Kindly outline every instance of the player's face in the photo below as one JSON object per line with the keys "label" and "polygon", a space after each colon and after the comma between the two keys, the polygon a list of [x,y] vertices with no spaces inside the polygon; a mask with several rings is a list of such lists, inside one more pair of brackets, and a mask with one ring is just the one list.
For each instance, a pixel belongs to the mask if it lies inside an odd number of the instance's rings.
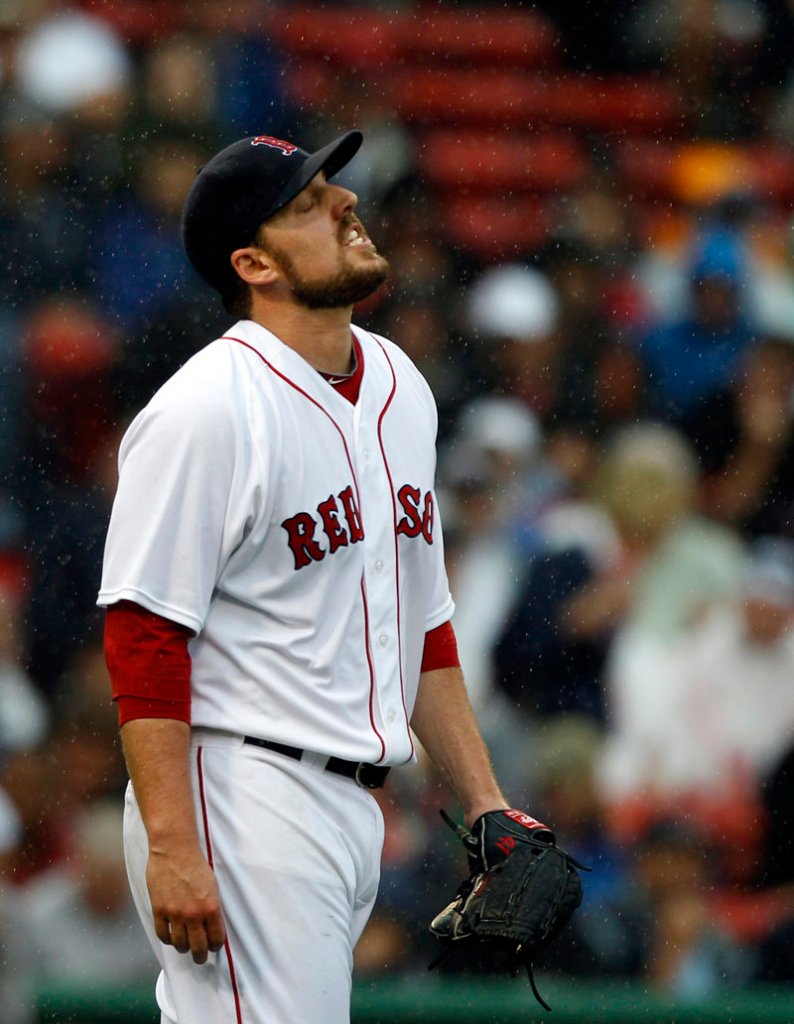
{"label": "player's face", "polygon": [[388,276],[388,263],[378,252],[355,214],[357,198],[349,189],[326,181],[321,171],[290,203],[264,225],[260,235],[262,245],[275,260],[296,302],[310,309],[346,307],[368,297]]}

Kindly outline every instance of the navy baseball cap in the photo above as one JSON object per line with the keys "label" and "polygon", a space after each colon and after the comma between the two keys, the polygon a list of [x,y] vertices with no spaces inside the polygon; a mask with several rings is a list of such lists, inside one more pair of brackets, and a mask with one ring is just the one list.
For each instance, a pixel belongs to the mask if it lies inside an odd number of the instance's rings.
{"label": "navy baseball cap", "polygon": [[312,154],[285,140],[266,135],[253,136],[239,140],[222,150],[200,169],[185,201],[182,219],[182,237],[185,250],[194,268],[212,286],[224,296],[239,279],[229,260],[231,252],[250,244],[262,222],[282,208],[302,190],[321,169],[330,178],[345,166],[357,152],[363,140],[361,131],[352,130]]}

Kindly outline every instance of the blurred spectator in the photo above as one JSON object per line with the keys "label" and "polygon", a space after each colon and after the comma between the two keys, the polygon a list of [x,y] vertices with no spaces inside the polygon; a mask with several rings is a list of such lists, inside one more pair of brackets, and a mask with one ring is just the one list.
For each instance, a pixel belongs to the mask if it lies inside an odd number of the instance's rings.
{"label": "blurred spectator", "polygon": [[734,380],[740,358],[753,339],[753,325],[747,320],[747,283],[745,257],[740,241],[734,233],[724,228],[715,228],[698,244],[689,268],[689,308],[682,314],[676,307],[672,315],[649,330],[640,340],[640,348],[650,383],[652,408],[660,418],[678,419]]}
{"label": "blurred spectator", "polygon": [[142,55],[140,84],[122,127],[125,145],[134,164],[139,167],[153,143],[175,138],[189,141],[211,153],[217,152],[225,142],[226,133],[218,113],[216,71],[211,40],[197,33],[178,33],[157,39]]}
{"label": "blurred spectator", "polygon": [[696,135],[731,139],[752,136],[766,114],[770,88],[779,86],[791,57],[791,11],[787,4],[778,0],[676,0],[672,2],[646,0],[635,5],[626,27],[627,47],[637,60],[664,67],[673,80],[681,84],[681,96],[686,105],[689,132]]}
{"label": "blurred spectator", "polygon": [[455,348],[443,307],[429,294],[407,290],[389,302],[379,317],[379,332],[392,340],[414,361],[433,391],[439,414],[439,438],[444,439],[448,435],[462,404],[474,388],[466,372],[466,361]]}
{"label": "blurred spectator", "polygon": [[289,91],[286,87],[290,72],[289,63],[274,41],[270,20],[282,17],[281,5],[262,4],[261,0],[235,0],[234,5],[200,4],[191,6],[185,14],[186,28],[199,33],[211,50],[211,62],[215,84],[218,122],[231,141],[242,136],[258,134],[264,130],[279,137],[292,137],[295,133],[296,120],[304,121],[304,114],[297,118],[289,100]]}
{"label": "blurred spectator", "polygon": [[544,267],[556,289],[560,304],[560,333],[565,342],[565,354],[561,361],[559,395],[554,412],[554,423],[578,424],[592,436],[603,436],[613,428],[641,419],[648,407],[648,385],[643,364],[636,349],[626,340],[644,313],[639,289],[627,281],[623,261],[601,252],[592,244],[562,238],[550,247],[545,257]]}
{"label": "blurred spectator", "polygon": [[710,515],[737,527],[747,535],[776,534],[794,536],[794,341],[765,337],[749,347],[742,360],[741,369],[731,387],[723,389],[699,404],[681,422],[681,427],[692,442],[698,455],[703,475],[703,506]]}
{"label": "blurred spectator", "polygon": [[119,802],[94,801],[79,811],[75,825],[73,847],[68,859],[30,882],[20,891],[20,903],[32,959],[26,970],[37,985],[47,982],[94,987],[126,984],[144,981],[157,969],[157,960],[141,928],[128,885],[121,838],[123,812]]}
{"label": "blurred spectator", "polygon": [[[456,261],[456,254],[443,240],[437,226],[440,216],[437,204],[428,190],[414,177],[408,177],[395,185],[382,202],[383,231],[382,248],[388,256],[391,266],[391,278],[386,287],[390,296],[421,295],[434,302],[451,327],[460,329],[461,325],[456,306],[460,301],[460,269]],[[482,390],[482,382],[472,384],[472,390]]]}
{"label": "blurred spectator", "polygon": [[521,574],[509,528],[523,495],[525,477],[531,473],[540,445],[539,425],[530,411],[514,398],[492,396],[476,399],[462,410],[453,433],[441,455],[440,476],[449,502],[440,509],[449,523],[451,588],[457,606],[454,619],[462,663],[465,667],[470,696],[476,709],[485,710],[491,699],[490,653],[495,635],[499,632]]}
{"label": "blurred spectator", "polygon": [[761,915],[765,925],[759,941],[760,957],[758,976],[760,980],[787,984],[794,981],[794,864],[790,855],[794,838],[794,738],[790,737],[788,746],[766,776],[762,789],[762,801],[767,823],[764,840],[761,868],[758,875],[759,897],[769,899],[760,905],[766,910],[766,915]]}
{"label": "blurred spectator", "polygon": [[181,241],[181,208],[196,172],[209,154],[201,146],[187,139],[167,136],[153,140],[139,153],[134,169],[134,187],[110,210],[97,227],[92,264],[97,299],[114,322],[132,336],[154,325],[174,306],[186,311],[198,298],[197,278],[186,260]]}
{"label": "blurred spectator", "polygon": [[43,301],[29,321],[27,335],[28,405],[32,415],[27,419],[24,472],[30,582],[25,611],[25,661],[32,678],[42,693],[52,699],[58,688],[60,676],[73,653],[98,629],[102,621],[95,603],[105,531],[116,478],[116,459],[120,426],[113,426],[111,374],[118,352],[116,333],[89,304],[69,299]]}
{"label": "blurred spectator", "polygon": [[472,284],[466,295],[467,328],[479,342],[483,366],[491,371],[483,380],[484,386],[498,393],[518,398],[544,422],[551,415],[559,399],[562,347],[559,331],[559,300],[555,289],[548,277],[538,269],[520,264],[501,264],[486,269]]}
{"label": "blurred spectator", "polygon": [[[82,206],[81,196],[68,187],[70,154],[68,134],[64,125],[47,112],[40,111],[11,95],[0,110],[0,155],[4,169],[0,190],[0,227],[4,238],[3,257],[0,261],[0,303],[8,315],[27,311],[30,305],[55,289],[76,290],[86,286],[93,215]],[[13,382],[5,381],[5,389]]]}
{"label": "blurred spectator", "polygon": [[696,1000],[747,984],[756,968],[753,953],[741,946],[720,924],[715,914],[714,880],[707,842],[694,825],[663,821],[653,826],[638,842],[629,861],[631,871],[629,882],[602,904],[598,913],[588,914],[582,923],[592,956],[602,973],[638,978],[675,999]]}
{"label": "blurred spectator", "polygon": [[[766,538],[752,546],[745,560],[740,591],[734,600],[715,603],[686,633],[660,641],[637,637],[617,656],[610,679],[611,730],[601,770],[601,784],[609,801],[646,815],[693,813],[717,838],[741,850],[756,851],[763,837],[761,783],[794,738],[794,630],[794,545],[776,538]],[[742,869],[736,855],[732,870]]]}
{"label": "blurred spectator", "polygon": [[0,808],[0,1004],[2,1008],[4,1024],[35,1024],[33,984],[27,969],[29,961],[29,951],[25,941],[25,924],[18,893],[11,889],[3,876],[2,865],[4,851],[2,829],[2,808]]}
{"label": "blurred spectator", "polygon": [[128,99],[132,68],[131,61],[123,42],[108,22],[72,5],[51,4],[41,21],[19,40],[13,68],[15,85],[31,103],[56,113],[70,113],[106,103],[118,104]]}
{"label": "blurred spectator", "polygon": [[618,844],[606,828],[606,818],[598,785],[597,766],[605,739],[604,730],[589,717],[572,714],[546,723],[538,733],[534,755],[537,761],[540,790],[538,812],[544,821],[550,822],[559,836],[565,835],[566,850],[592,870],[581,875],[587,904],[591,913],[598,913],[598,907],[613,895],[624,882],[628,865],[627,851]]}
{"label": "blurred spectator", "polygon": [[624,891],[631,877],[631,851],[620,844],[606,827],[606,817],[597,783],[596,767],[604,739],[603,729],[589,718],[570,714],[543,724],[533,739],[533,757],[536,763],[537,787],[536,808],[541,819],[551,825],[559,836],[565,836],[566,850],[591,870],[581,872],[584,896],[582,905],[569,926],[537,964],[538,968],[562,971],[567,974],[588,975],[598,972],[599,966],[589,947],[589,917],[599,918],[604,907]]}
{"label": "blurred spectator", "polygon": [[110,685],[100,642],[74,658],[69,671],[63,676],[51,728],[42,742],[34,747],[17,751],[9,756],[0,775],[0,782],[12,802],[20,824],[20,838],[8,866],[10,880],[17,886],[27,884],[34,878],[67,860],[73,848],[75,822],[82,808],[109,795],[120,799],[126,777],[118,741],[117,715],[110,699]]}
{"label": "blurred spectator", "polygon": [[0,771],[5,760],[12,752],[34,748],[43,740],[49,725],[48,710],[44,701],[23,670],[21,663],[24,653],[20,595],[8,588],[2,587],[0,591]]}
{"label": "blurred spectator", "polygon": [[681,435],[671,427],[647,422],[619,431],[610,441],[595,475],[590,499],[551,506],[542,523],[549,541],[549,550],[535,558],[496,649],[497,679],[518,709],[531,716],[578,712],[604,721],[606,708],[603,674],[617,637],[638,635],[662,644],[689,626],[707,601],[730,594],[737,584],[741,549],[738,540],[730,533],[696,515],[696,471],[695,459]]}

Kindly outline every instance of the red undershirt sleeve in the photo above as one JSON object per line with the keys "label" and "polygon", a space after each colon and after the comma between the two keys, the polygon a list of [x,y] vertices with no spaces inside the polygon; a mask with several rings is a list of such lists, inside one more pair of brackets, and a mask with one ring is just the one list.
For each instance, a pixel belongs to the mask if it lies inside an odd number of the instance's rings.
{"label": "red undershirt sleeve", "polygon": [[137,718],[167,718],[190,722],[191,703],[190,686],[191,662],[188,645],[192,632],[186,627],[149,611],[131,601],[121,601],[108,608],[105,619],[104,650],[111,681],[113,698],[117,704],[120,725]]}
{"label": "red undershirt sleeve", "polygon": [[451,620],[426,633],[421,669],[422,673],[444,668],[459,667],[460,663],[455,635]]}

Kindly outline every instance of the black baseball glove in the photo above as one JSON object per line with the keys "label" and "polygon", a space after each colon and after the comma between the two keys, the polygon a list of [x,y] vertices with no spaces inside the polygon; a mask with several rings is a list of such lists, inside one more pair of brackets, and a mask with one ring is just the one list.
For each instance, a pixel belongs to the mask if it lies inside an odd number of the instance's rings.
{"label": "black baseball glove", "polygon": [[434,967],[459,943],[477,947],[493,965],[517,974],[522,967],[526,969],[534,995],[545,1009],[550,1009],[537,990],[532,972],[532,958],[561,932],[582,900],[582,888],[577,868],[587,869],[557,847],[553,831],[521,811],[511,809],[488,812],[477,819],[471,830],[457,825],[442,811],[442,816],[461,838],[469,856],[471,874],[460,886],[454,899],[431,923],[430,930],[443,944],[442,952],[430,966]]}

